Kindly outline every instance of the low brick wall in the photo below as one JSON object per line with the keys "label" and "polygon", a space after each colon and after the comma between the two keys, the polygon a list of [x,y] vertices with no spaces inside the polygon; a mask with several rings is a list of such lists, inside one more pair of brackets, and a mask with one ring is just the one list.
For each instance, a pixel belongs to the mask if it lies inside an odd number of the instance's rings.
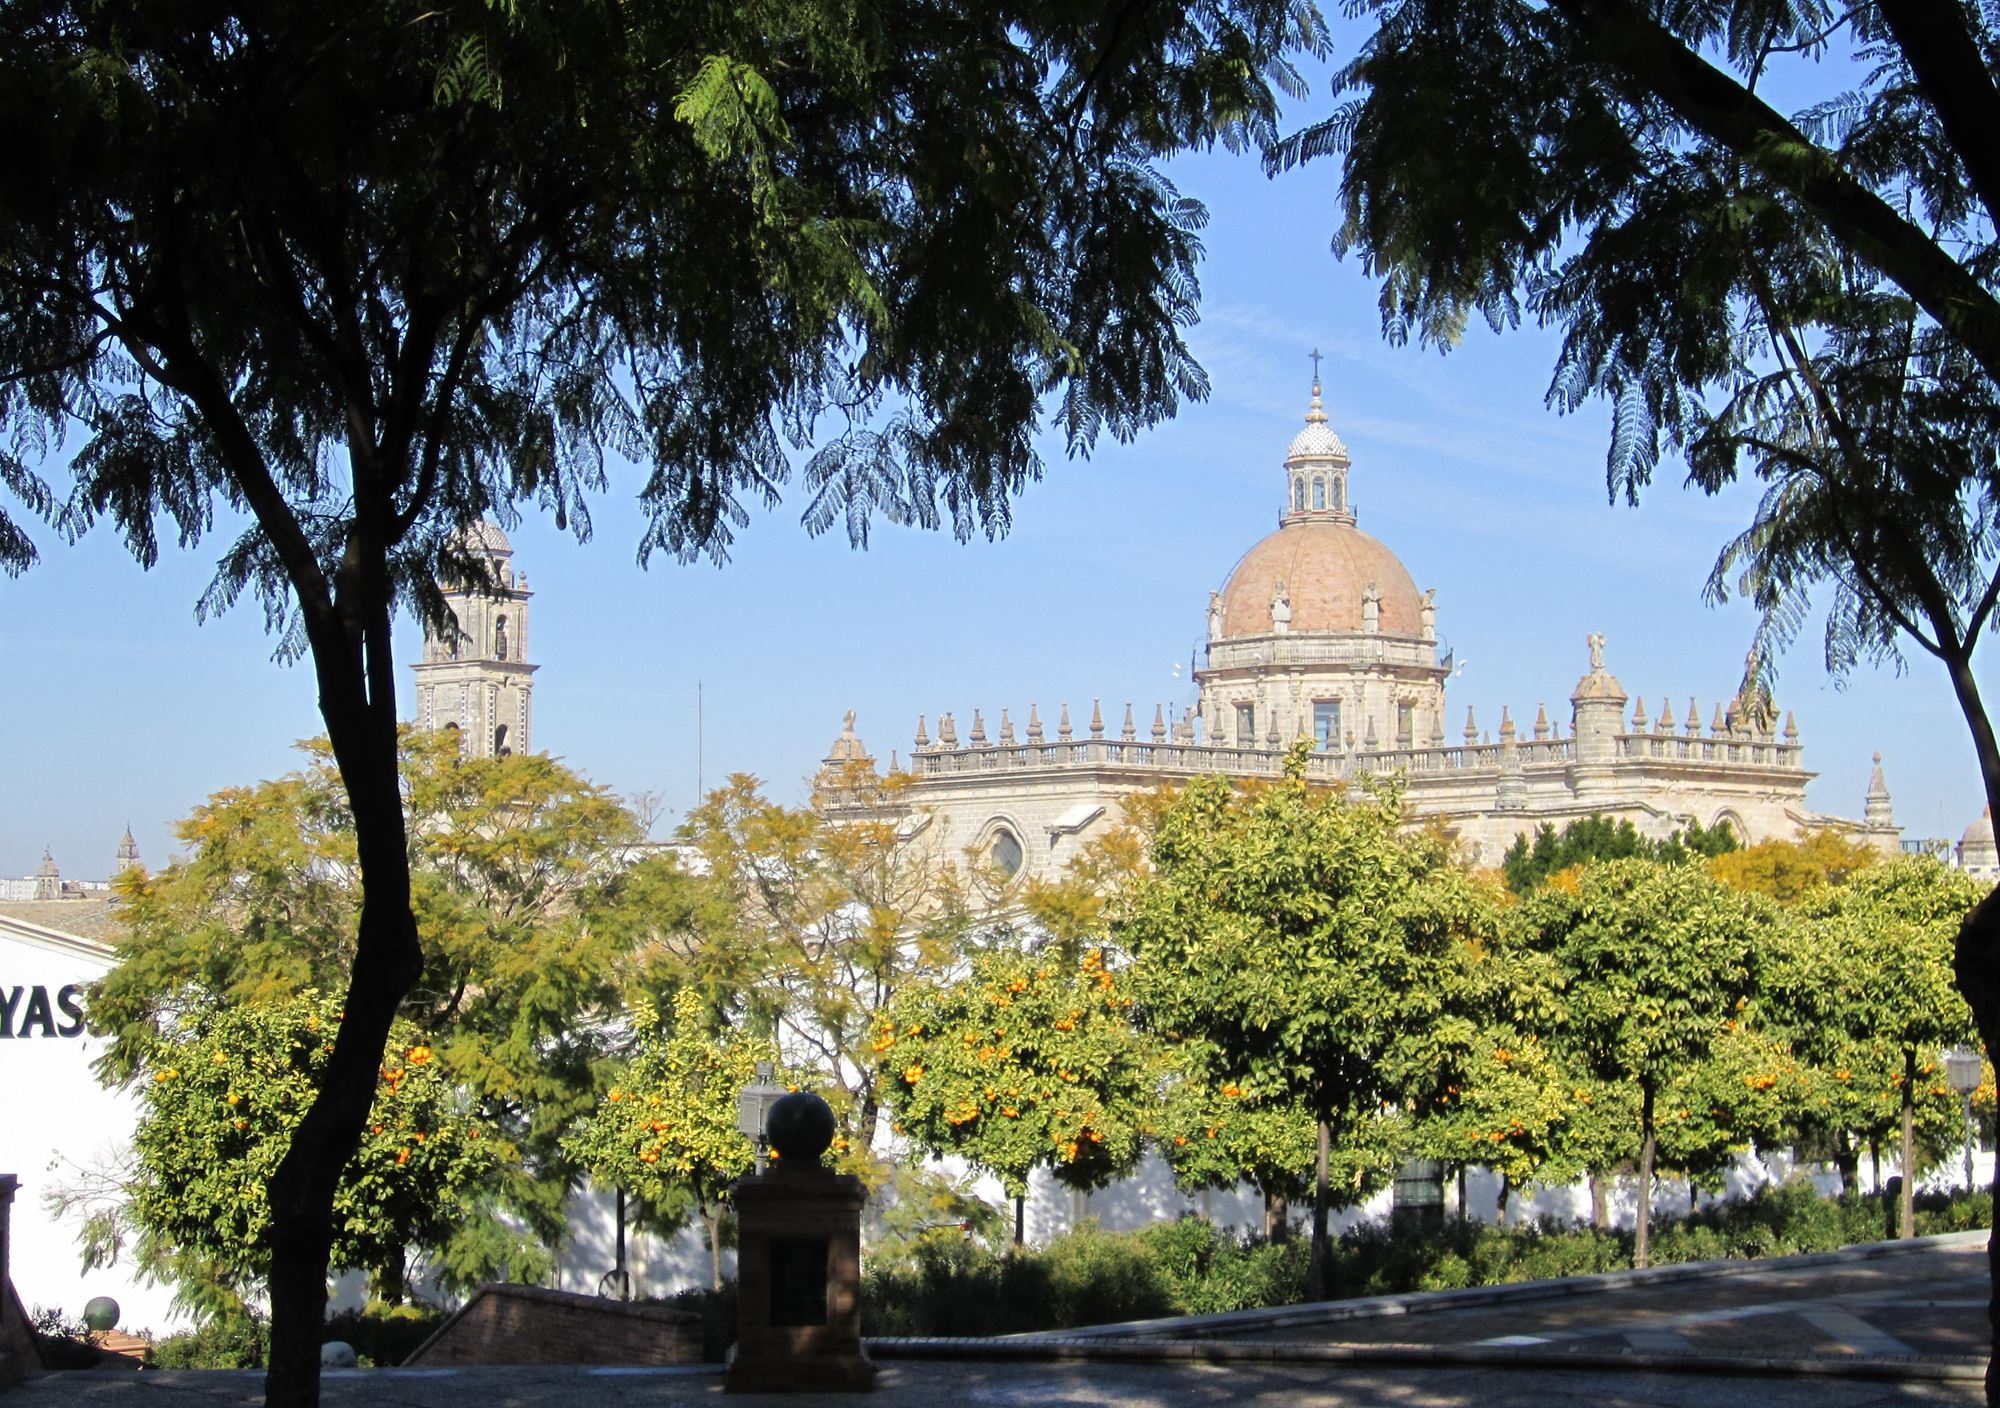
{"label": "low brick wall", "polygon": [[497,1283],[485,1285],[408,1358],[411,1366],[569,1364],[648,1366],[699,1363],[702,1356],[702,1324],[698,1313],[659,1305],[626,1302],[523,1285]]}

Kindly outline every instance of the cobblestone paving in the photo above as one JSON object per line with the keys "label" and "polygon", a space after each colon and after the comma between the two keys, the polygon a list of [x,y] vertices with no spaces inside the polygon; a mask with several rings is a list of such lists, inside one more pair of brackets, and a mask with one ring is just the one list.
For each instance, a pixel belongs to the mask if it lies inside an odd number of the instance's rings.
{"label": "cobblestone paving", "polygon": [[[866,1403],[869,1408],[1400,1408],[1967,1408],[1984,1402],[1976,1371],[1986,1344],[1984,1247],[1959,1245],[1898,1252],[1874,1260],[1808,1267],[1774,1265],[1728,1275],[1667,1282],[1611,1278],[1583,1293],[1436,1310],[1439,1300],[1415,1297],[1388,1312],[1329,1324],[1237,1331],[1221,1340],[1212,1324],[1183,1330],[1200,1344],[1153,1341],[930,1345],[937,1358],[884,1358],[878,1391],[866,1399],[829,1395],[723,1397],[718,1370],[511,1368],[343,1371],[323,1378],[324,1408],[731,1408],[738,1404]],[[101,1371],[36,1375],[0,1396],[0,1408],[248,1408],[261,1402],[261,1374]],[[1288,1345],[1345,1359],[1284,1363]],[[1205,1344],[1232,1355],[1270,1355],[1276,1360],[1204,1361]],[[1067,1348],[1104,1357],[1072,1361],[1033,1358]]]}
{"label": "cobblestone paving", "polygon": [[1661,1285],[1629,1285],[1596,1293],[1418,1314],[1394,1314],[1329,1324],[1217,1333],[1231,1341],[1317,1344],[1533,1347],[1549,1351],[1599,1352],[1620,1347],[1647,1353],[1766,1358],[1978,1356],[1987,1345],[1985,1248],[1966,1246],[1929,1250],[1846,1266],[1764,1271]]}
{"label": "cobblestone paving", "polygon": [[[885,1365],[873,1395],[722,1396],[720,1374],[566,1369],[362,1370],[329,1376],[322,1382],[324,1408],[725,1408],[843,1402],[874,1408],[1298,1408],[1739,1408],[1957,1408],[1982,1402],[1978,1384],[1903,1384],[1694,1375],[1333,1365],[1052,1364],[914,1363]],[[39,1375],[1,1396],[8,1408],[249,1408],[261,1402],[261,1376],[253,1373],[175,1371]]]}

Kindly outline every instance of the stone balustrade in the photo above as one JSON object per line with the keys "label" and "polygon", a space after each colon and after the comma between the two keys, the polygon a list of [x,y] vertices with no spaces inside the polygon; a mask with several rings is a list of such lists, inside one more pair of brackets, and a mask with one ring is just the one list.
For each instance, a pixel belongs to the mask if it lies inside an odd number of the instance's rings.
{"label": "stone balustrade", "polygon": [[[1102,768],[1152,771],[1177,776],[1219,773],[1235,776],[1277,776],[1283,772],[1285,748],[1247,748],[1199,743],[1101,737],[1035,743],[985,744],[921,748],[909,754],[909,770],[923,778],[947,778],[1073,768]],[[1307,777],[1324,782],[1344,781],[1358,775],[1403,772],[1411,776],[1463,773],[1498,773],[1503,765],[1503,744],[1487,743],[1314,753],[1308,760]],[[1802,747],[1766,737],[1689,737],[1640,733],[1617,736],[1617,760],[1626,763],[1726,764],[1802,771]],[[1523,770],[1569,765],[1574,759],[1573,739],[1523,740],[1513,747]]]}

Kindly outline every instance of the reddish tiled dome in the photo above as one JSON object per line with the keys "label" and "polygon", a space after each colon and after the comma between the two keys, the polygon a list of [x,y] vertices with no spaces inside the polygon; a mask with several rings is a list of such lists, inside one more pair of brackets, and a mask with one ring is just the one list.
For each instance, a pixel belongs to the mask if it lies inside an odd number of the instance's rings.
{"label": "reddish tiled dome", "polygon": [[1305,520],[1290,522],[1252,547],[1237,564],[1224,587],[1223,638],[1266,635],[1272,632],[1271,603],[1277,584],[1283,581],[1291,605],[1291,634],[1356,633],[1362,630],[1363,594],[1372,582],[1379,594],[1379,630],[1382,635],[1419,637],[1421,596],[1407,570],[1385,545],[1347,522]]}

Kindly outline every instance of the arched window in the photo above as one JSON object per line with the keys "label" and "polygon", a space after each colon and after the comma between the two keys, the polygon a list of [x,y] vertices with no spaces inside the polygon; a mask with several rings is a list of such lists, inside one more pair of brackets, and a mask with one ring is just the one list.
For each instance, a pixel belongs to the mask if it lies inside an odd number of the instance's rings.
{"label": "arched window", "polygon": [[1326,508],[1326,489],[1324,480],[1316,477],[1313,481],[1313,509],[1322,510]]}
{"label": "arched window", "polygon": [[508,636],[507,619],[504,614],[497,618],[495,627],[494,656],[496,660],[503,661],[508,660]]}
{"label": "arched window", "polygon": [[1305,509],[1306,495],[1305,481],[1302,477],[1294,480],[1294,502],[1293,506],[1296,511]]}
{"label": "arched window", "polygon": [[1344,478],[1336,476],[1332,482],[1331,507],[1336,510],[1344,508]]}
{"label": "arched window", "polygon": [[497,726],[494,736],[493,756],[498,757],[508,756],[512,751],[507,745],[508,726],[504,723]]}

